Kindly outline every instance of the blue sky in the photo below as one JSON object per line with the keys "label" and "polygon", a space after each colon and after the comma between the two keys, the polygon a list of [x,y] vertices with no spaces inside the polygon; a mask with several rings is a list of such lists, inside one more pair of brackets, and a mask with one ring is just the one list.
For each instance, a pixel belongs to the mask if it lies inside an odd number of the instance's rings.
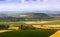
{"label": "blue sky", "polygon": [[34,1],[30,0],[28,2],[24,0],[0,0],[0,11],[41,11],[45,10],[54,11],[60,11],[60,0],[41,0],[43,1],[38,0]]}

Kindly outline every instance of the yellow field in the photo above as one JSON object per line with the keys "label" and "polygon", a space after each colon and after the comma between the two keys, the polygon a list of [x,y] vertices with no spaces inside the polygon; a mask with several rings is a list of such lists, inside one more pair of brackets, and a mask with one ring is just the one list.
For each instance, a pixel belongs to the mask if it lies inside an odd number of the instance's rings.
{"label": "yellow field", "polygon": [[60,30],[57,31],[57,32],[50,36],[48,37],[60,37]]}
{"label": "yellow field", "polygon": [[0,30],[0,33],[9,31],[13,31],[11,30]]}

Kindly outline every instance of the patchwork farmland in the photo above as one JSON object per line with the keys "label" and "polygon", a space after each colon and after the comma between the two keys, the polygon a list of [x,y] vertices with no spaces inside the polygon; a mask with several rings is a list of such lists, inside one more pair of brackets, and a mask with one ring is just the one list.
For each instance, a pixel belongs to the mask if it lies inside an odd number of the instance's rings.
{"label": "patchwork farmland", "polygon": [[[6,15],[4,15],[1,17],[0,15],[0,37],[48,37],[55,33],[57,30],[60,30],[60,19],[59,19],[55,17],[51,17],[45,14],[41,13],[40,14],[38,13],[33,14],[35,13],[27,13],[29,14],[24,14],[20,15],[20,14],[16,16],[17,15],[12,16],[14,15],[9,15],[9,17],[6,17]],[[27,15],[28,15],[28,16],[27,17]],[[5,17],[3,17],[3,16],[4,16]],[[22,17],[23,16],[25,17]],[[30,18],[30,16],[31,16],[31,17]],[[56,18],[56,19],[55,20],[55,18]]]}

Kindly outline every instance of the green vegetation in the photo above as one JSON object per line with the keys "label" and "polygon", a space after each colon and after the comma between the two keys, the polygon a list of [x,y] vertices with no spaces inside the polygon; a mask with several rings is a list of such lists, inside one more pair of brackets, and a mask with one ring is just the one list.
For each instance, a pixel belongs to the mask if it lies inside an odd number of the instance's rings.
{"label": "green vegetation", "polygon": [[51,20],[53,21],[48,21],[47,23],[41,24],[44,25],[60,25],[60,20]]}
{"label": "green vegetation", "polygon": [[25,23],[21,22],[0,22],[0,25],[12,25],[10,24],[17,25],[25,25]]}
{"label": "green vegetation", "polygon": [[[40,23],[38,24],[39,23],[35,24],[29,24],[32,25],[60,25],[60,20],[53,20],[51,21],[47,21],[47,23]],[[23,22],[32,22],[30,21],[23,21],[21,22],[0,22],[0,25],[12,25],[10,24],[17,25],[27,25],[27,24]],[[33,21],[36,22],[42,22],[40,21]]]}
{"label": "green vegetation", "polygon": [[0,33],[0,37],[48,37],[57,31],[58,30],[19,30],[15,31],[12,31],[8,32]]}
{"label": "green vegetation", "polygon": [[[0,25],[12,25],[10,24],[17,25],[29,25],[24,22],[36,22],[36,23],[37,24],[29,24],[32,25],[60,25],[60,20],[52,20],[50,21],[46,21],[46,23],[42,23],[38,23],[37,22],[41,22],[41,21],[26,21],[14,22],[0,22]],[[43,22],[45,21],[42,21]]]}

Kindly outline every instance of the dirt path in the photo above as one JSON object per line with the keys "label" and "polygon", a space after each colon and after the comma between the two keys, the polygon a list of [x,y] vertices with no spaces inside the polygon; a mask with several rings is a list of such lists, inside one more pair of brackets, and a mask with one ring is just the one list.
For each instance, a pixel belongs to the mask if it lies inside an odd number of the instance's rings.
{"label": "dirt path", "polygon": [[48,37],[60,37],[60,30],[58,31],[52,35]]}

